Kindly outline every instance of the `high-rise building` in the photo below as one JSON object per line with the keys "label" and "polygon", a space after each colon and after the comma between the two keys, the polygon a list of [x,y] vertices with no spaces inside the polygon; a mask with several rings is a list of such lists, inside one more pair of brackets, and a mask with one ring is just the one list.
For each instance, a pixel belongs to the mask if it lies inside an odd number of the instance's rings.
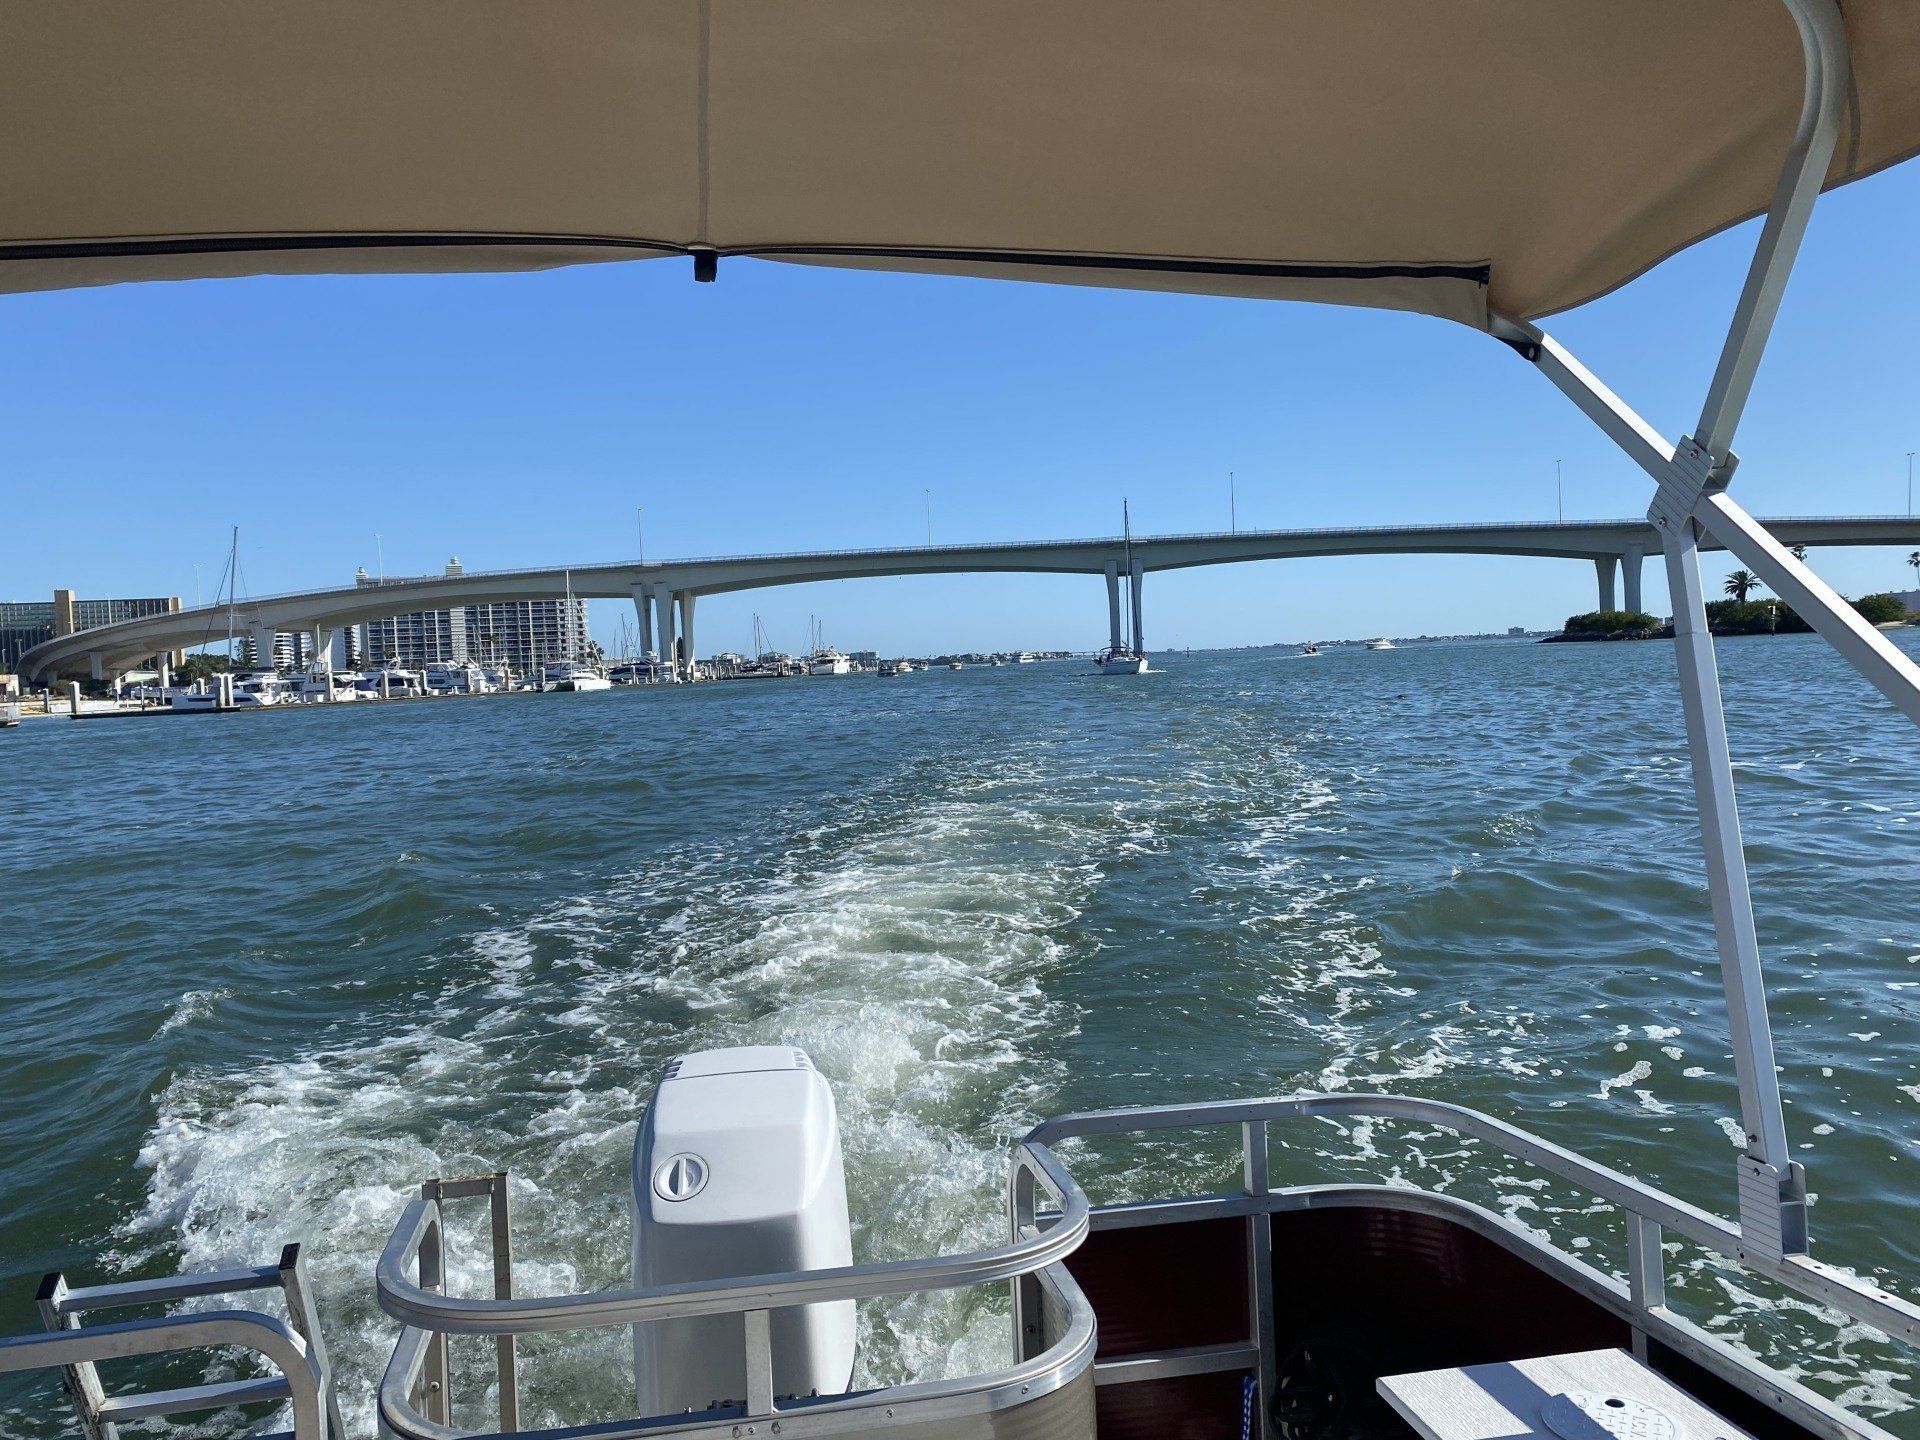
{"label": "high-rise building", "polygon": [[460,663],[469,658],[464,608],[410,613],[367,623],[363,628],[362,651],[368,663],[377,665],[394,659],[407,668],[417,669],[431,663]]}
{"label": "high-rise building", "polygon": [[523,674],[568,658],[587,657],[589,649],[587,601],[575,598],[570,607],[562,598],[467,606],[461,610],[470,658],[490,666],[504,664]]}
{"label": "high-rise building", "polygon": [[178,597],[153,597],[122,599],[79,599],[71,589],[57,589],[51,601],[0,602],[0,673],[17,669],[19,658],[26,650],[45,641],[111,623],[176,612],[182,607]]}
{"label": "high-rise building", "polygon": [[[587,601],[554,598],[474,605],[402,614],[361,626],[360,647],[362,664],[377,665],[392,657],[406,668],[418,669],[430,664],[475,661],[491,667],[504,665],[518,674],[533,673],[543,666],[590,653]],[[376,586],[386,582],[368,576],[363,568],[357,577],[359,585]],[[457,557],[442,572],[451,577],[464,572]]]}

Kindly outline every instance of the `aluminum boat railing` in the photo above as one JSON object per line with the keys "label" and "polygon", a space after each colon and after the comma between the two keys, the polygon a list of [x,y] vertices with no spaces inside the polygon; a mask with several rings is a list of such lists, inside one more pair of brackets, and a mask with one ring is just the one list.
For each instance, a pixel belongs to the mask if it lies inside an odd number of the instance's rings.
{"label": "aluminum boat railing", "polygon": [[[846,1405],[1012,1387],[1025,1397],[1039,1393],[1073,1344],[1040,1345],[1035,1318],[1073,1282],[1056,1268],[1093,1229],[1240,1215],[1249,1218],[1251,1342],[1200,1355],[1138,1356],[1099,1364],[1099,1383],[1125,1383],[1205,1368],[1254,1370],[1264,1399],[1273,1391],[1273,1271],[1266,1217],[1277,1210],[1337,1203],[1423,1203],[1544,1253],[1575,1286],[1624,1313],[1641,1354],[1649,1334],[1724,1372],[1735,1354],[1666,1309],[1664,1239],[1671,1233],[1911,1347],[1920,1348],[1920,1307],[1833,1266],[1754,1244],[1738,1225],[1509,1123],[1459,1105],[1411,1097],[1346,1093],[1085,1112],[1052,1119],[1035,1128],[1014,1152],[1007,1185],[1011,1243],[964,1255],[590,1294],[512,1298],[505,1175],[430,1182],[402,1215],[377,1269],[381,1305],[404,1326],[379,1392],[381,1422],[405,1440],[447,1440],[473,1433],[452,1427],[447,1342],[452,1334],[494,1335],[499,1345],[498,1384],[501,1433],[516,1430],[520,1405],[512,1336],[717,1314],[740,1315],[746,1360],[746,1398],[694,1416],[638,1417],[595,1433],[632,1436],[670,1424],[747,1424],[810,1417],[825,1424]],[[1268,1129],[1273,1122],[1372,1118],[1443,1127],[1574,1184],[1623,1211],[1627,1225],[1626,1285],[1467,1202],[1402,1187],[1359,1185],[1273,1188],[1269,1180]],[[774,1397],[770,1313],[787,1306],[957,1288],[1012,1279],[1016,1367],[962,1382],[899,1387],[842,1397]],[[1240,1126],[1246,1186],[1238,1191],[1093,1207],[1052,1148],[1064,1139]],[[495,1297],[448,1297],[442,1203],[484,1193],[493,1199]],[[1835,1407],[1788,1384],[1796,1418],[1831,1436],[1859,1435]],[[1781,1386],[1770,1380],[1760,1388],[1779,1401]]]}
{"label": "aluminum boat railing", "polygon": [[[1511,1124],[1457,1104],[1403,1096],[1343,1093],[1084,1112],[1042,1122],[1012,1152],[1007,1185],[1010,1243],[963,1254],[596,1293],[514,1297],[507,1173],[426,1182],[402,1213],[376,1267],[379,1304],[403,1325],[377,1394],[381,1433],[416,1440],[522,1433],[515,1337],[726,1314],[740,1317],[746,1395],[703,1411],[593,1424],[596,1440],[695,1430],[703,1435],[797,1437],[988,1412],[1045,1398],[1092,1370],[1095,1384],[1126,1384],[1209,1370],[1253,1371],[1264,1415],[1275,1388],[1273,1214],[1352,1204],[1418,1210],[1470,1226],[1521,1253],[1624,1319],[1643,1358],[1650,1337],[1725,1377],[1828,1440],[1855,1440],[1882,1432],[1749,1359],[1666,1308],[1664,1239],[1670,1234],[1919,1350],[1920,1306],[1802,1253],[1777,1254],[1753,1245],[1740,1226]],[[288,1247],[278,1265],[74,1289],[50,1275],[38,1298],[50,1333],[0,1340],[0,1373],[60,1367],[89,1440],[115,1440],[118,1423],[276,1400],[291,1406],[291,1440],[343,1440],[327,1363],[297,1245]],[[1313,1120],[1377,1119],[1443,1128],[1576,1185],[1624,1213],[1628,1235],[1625,1284],[1512,1221],[1463,1200],[1402,1185],[1349,1184],[1273,1187],[1268,1174],[1271,1124]],[[771,1312],[791,1306],[964,1288],[1013,1281],[1014,1363],[992,1373],[823,1396],[775,1396]],[[1094,1313],[1063,1265],[1092,1231],[1239,1216],[1248,1223],[1249,1312],[1246,1342],[1094,1362]],[[1240,1190],[1094,1206],[1053,1147],[1065,1140],[1239,1126],[1245,1185]],[[97,1361],[235,1346],[259,1356],[268,1375],[115,1397],[101,1387]],[[479,1196],[490,1200],[493,1297],[449,1296],[445,1204]],[[479,1432],[454,1425],[449,1340],[455,1334],[495,1338],[498,1430]],[[277,1288],[285,1292],[289,1320],[241,1309],[83,1326],[82,1313]]]}
{"label": "aluminum boat railing", "polygon": [[[1877,1329],[1911,1350],[1920,1350],[1920,1306],[1843,1270],[1796,1253],[1778,1254],[1774,1234],[1757,1247],[1741,1226],[1504,1121],[1460,1105],[1415,1097],[1360,1092],[1091,1111],[1052,1118],[1029,1131],[1025,1144],[1052,1147],[1063,1140],[1239,1125],[1245,1186],[1241,1191],[1096,1206],[1092,1229],[1247,1216],[1251,1345],[1217,1347],[1208,1355],[1141,1356],[1101,1364],[1100,1383],[1148,1380],[1205,1369],[1253,1370],[1263,1415],[1275,1391],[1274,1303],[1269,1215],[1282,1210],[1356,1204],[1422,1209],[1479,1230],[1508,1247],[1525,1251],[1583,1294],[1622,1315],[1630,1329],[1634,1352],[1644,1360],[1650,1335],[1830,1440],[1885,1433],[1727,1346],[1666,1307],[1664,1238],[1669,1231],[1813,1302]],[[1343,1118],[1403,1121],[1448,1129],[1578,1186],[1624,1212],[1627,1236],[1626,1285],[1512,1221],[1463,1200],[1402,1185],[1350,1184],[1272,1188],[1269,1182],[1269,1122]],[[1008,1181],[1008,1208],[1016,1234],[1052,1223],[1030,1181],[1016,1171]],[[1016,1285],[1016,1325],[1024,1306]]]}
{"label": "aluminum boat railing", "polygon": [[[1669,1230],[1799,1294],[1887,1333],[1909,1347],[1920,1349],[1920,1307],[1856,1276],[1801,1254],[1773,1255],[1751,1244],[1740,1226],[1511,1124],[1464,1106],[1414,1097],[1360,1093],[1336,1093],[1167,1107],[1125,1108],[1078,1113],[1047,1120],[1028,1134],[1026,1144],[1050,1146],[1068,1138],[1240,1124],[1249,1170],[1264,1173],[1267,1122],[1312,1118],[1375,1118],[1414,1121],[1449,1129],[1575,1183],[1626,1212],[1630,1231],[1629,1270],[1638,1291],[1651,1298],[1662,1293],[1662,1230]],[[1014,1176],[1008,1186],[1016,1222],[1036,1223],[1032,1192]],[[1217,1196],[1228,1207],[1241,1196]]]}
{"label": "aluminum boat railing", "polygon": [[[1091,1364],[1093,1315],[1069,1277],[1054,1267],[1085,1240],[1092,1212],[1087,1197],[1047,1146],[1033,1142],[1016,1148],[1011,1167],[1028,1191],[1044,1191],[1058,1208],[1045,1225],[1002,1245],[955,1255],[652,1287],[537,1297],[512,1297],[510,1266],[499,1262],[508,1238],[505,1175],[429,1181],[402,1214],[377,1265],[379,1305],[403,1326],[378,1392],[381,1425],[404,1440],[451,1440],[476,1433],[453,1428],[447,1340],[453,1334],[497,1337],[500,1433],[518,1429],[518,1374],[511,1338],[522,1334],[578,1330],[718,1314],[740,1315],[745,1349],[745,1397],[693,1416],[645,1417],[594,1428],[601,1440],[658,1430],[664,1421],[744,1422],[743,1436],[768,1421],[775,1433],[800,1433],[812,1427],[795,1421],[844,1422],[844,1412],[883,1395],[885,1404],[938,1409],[990,1390],[1036,1399]],[[1045,1353],[990,1375],[839,1396],[778,1398],[773,1392],[772,1310],[799,1305],[956,1289],[1040,1275],[1070,1318],[1064,1333]],[[483,1194],[490,1196],[495,1242],[495,1296],[483,1298],[447,1296],[444,1201]]]}
{"label": "aluminum boat railing", "polygon": [[[120,1424],[262,1403],[285,1403],[292,1416],[291,1440],[345,1440],[300,1245],[288,1244],[274,1265],[70,1288],[59,1271],[45,1276],[35,1300],[48,1334],[0,1338],[0,1374],[59,1368],[82,1434],[89,1440],[116,1440]],[[100,1381],[99,1362],[234,1347],[255,1354],[275,1373],[266,1376],[133,1393],[111,1394]],[[287,1320],[246,1308],[87,1325],[84,1314],[220,1296],[227,1297],[275,1289],[283,1292]]]}

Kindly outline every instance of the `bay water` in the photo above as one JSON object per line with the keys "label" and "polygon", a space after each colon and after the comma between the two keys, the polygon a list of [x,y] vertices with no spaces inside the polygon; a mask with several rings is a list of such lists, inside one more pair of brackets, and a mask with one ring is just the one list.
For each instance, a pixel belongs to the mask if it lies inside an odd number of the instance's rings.
{"label": "bay water", "polygon": [[[74,1281],[273,1261],[284,1239],[305,1241],[351,1429],[364,1435],[394,1325],[374,1305],[370,1267],[402,1205],[424,1177],[510,1168],[520,1292],[607,1288],[628,1280],[627,1178],[636,1123],[663,1064],[690,1048],[770,1042],[804,1046],[837,1092],[859,1260],[895,1259],[999,1241],[1008,1146],[1046,1115],[1092,1107],[1336,1090],[1392,1090],[1473,1105],[1730,1215],[1740,1128],[1670,645],[1486,642],[1292,656],[1271,651],[1161,656],[1146,677],[1099,677],[1084,661],[794,681],[265,712],[185,721],[33,721],[1,736],[0,910],[7,916],[0,1045],[0,1325],[30,1329],[38,1275],[62,1267]],[[1920,1294],[1920,800],[1914,731],[1811,636],[1725,640],[1719,647],[1792,1144],[1809,1171],[1816,1256]],[[1348,1178],[1435,1187],[1491,1206],[1617,1274],[1626,1258],[1619,1214],[1562,1184],[1431,1127],[1320,1121],[1275,1129],[1276,1184]],[[1920,1436],[1920,1384],[1906,1352],[1694,1252],[1670,1256],[1675,1307],[1904,1436]],[[958,1374],[1005,1359],[1006,1301],[998,1290],[863,1304],[859,1377],[870,1382]],[[525,1424],[613,1418],[632,1404],[624,1333],[525,1341]],[[1237,1135],[1178,1134],[1069,1152],[1095,1200],[1230,1188]],[[50,1381],[0,1388],[0,1434],[67,1434]],[[477,1212],[453,1234],[455,1287],[482,1294],[487,1274]],[[462,1359],[469,1424],[488,1418],[483,1353]]]}

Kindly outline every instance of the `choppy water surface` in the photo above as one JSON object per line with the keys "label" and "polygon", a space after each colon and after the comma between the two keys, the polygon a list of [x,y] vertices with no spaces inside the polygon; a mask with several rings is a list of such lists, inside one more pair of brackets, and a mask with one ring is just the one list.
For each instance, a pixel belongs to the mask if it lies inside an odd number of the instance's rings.
{"label": "choppy water surface", "polygon": [[[1736,1107],[1668,646],[1480,644],[1324,655],[1169,657],[1146,678],[1098,678],[1078,664],[252,715],[192,723],[32,723],[0,738],[11,820],[0,841],[11,951],[0,996],[0,1320],[26,1329],[37,1275],[63,1265],[78,1278],[270,1261],[285,1237],[308,1241],[351,1426],[364,1435],[392,1327],[372,1303],[371,1262],[413,1184],[425,1176],[511,1167],[521,1290],[609,1287],[626,1279],[626,1171],[637,1117],[661,1064],[690,1047],[777,1041],[805,1046],[837,1088],[861,1259],[900,1257],[998,1240],[1007,1143],[1044,1115],[1084,1107],[1356,1087],[1419,1093],[1489,1109],[1723,1212],[1732,1211]],[[1721,653],[1794,1143],[1811,1173],[1818,1255],[1920,1290],[1920,817],[1913,732],[1810,638],[1727,641]],[[1320,1122],[1277,1134],[1279,1181],[1385,1177],[1476,1197],[1617,1270],[1625,1258],[1616,1214],[1440,1132]],[[1911,1437],[1920,1387],[1903,1352],[1687,1253],[1673,1257],[1676,1304]],[[875,1380],[954,1373],[1002,1354],[1000,1297],[935,1295],[862,1309],[861,1373]],[[528,1343],[526,1422],[613,1417],[632,1394],[622,1334]],[[1074,1156],[1096,1199],[1228,1184],[1234,1157],[1214,1141],[1179,1137]],[[56,1434],[45,1389],[0,1391],[0,1432]],[[480,1293],[485,1261],[471,1242],[455,1253],[459,1282]]]}

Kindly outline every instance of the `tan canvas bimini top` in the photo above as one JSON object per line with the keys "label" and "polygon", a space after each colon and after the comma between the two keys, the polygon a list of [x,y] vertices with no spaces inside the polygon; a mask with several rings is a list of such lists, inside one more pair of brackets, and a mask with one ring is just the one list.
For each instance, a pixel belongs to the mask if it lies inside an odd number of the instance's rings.
{"label": "tan canvas bimini top", "polygon": [[[504,270],[698,252],[843,265],[1385,306],[1485,324],[1488,308],[1531,318],[1601,295],[1684,245],[1765,208],[1797,120],[1804,72],[1795,26],[1775,0],[665,0],[3,0],[0,15],[0,290],[21,291],[145,279],[301,272]],[[1854,79],[1830,184],[1869,173],[1920,150],[1920,0],[1843,0]]]}

